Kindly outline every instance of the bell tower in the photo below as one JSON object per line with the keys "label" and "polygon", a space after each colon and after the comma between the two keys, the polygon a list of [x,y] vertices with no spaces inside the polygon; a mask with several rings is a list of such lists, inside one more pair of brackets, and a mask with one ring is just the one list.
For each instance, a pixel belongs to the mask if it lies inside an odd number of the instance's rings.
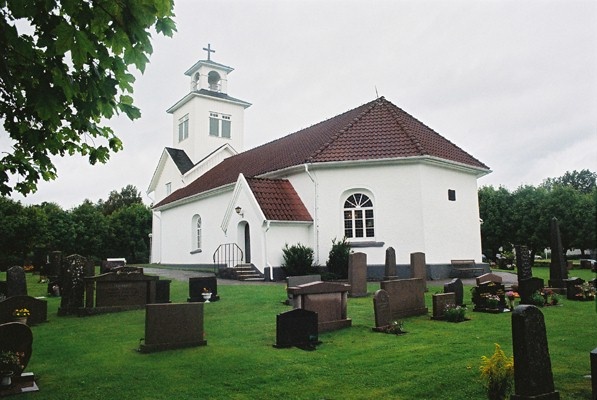
{"label": "bell tower", "polygon": [[197,163],[220,148],[227,147],[233,152],[242,152],[244,140],[244,112],[251,104],[228,95],[228,76],[235,69],[212,60],[212,54],[216,52],[209,45],[204,49],[207,53],[207,59],[199,60],[184,73],[191,78],[190,91],[183,98],[167,110],[173,117],[173,124],[172,147],[177,149],[184,150],[193,163]]}

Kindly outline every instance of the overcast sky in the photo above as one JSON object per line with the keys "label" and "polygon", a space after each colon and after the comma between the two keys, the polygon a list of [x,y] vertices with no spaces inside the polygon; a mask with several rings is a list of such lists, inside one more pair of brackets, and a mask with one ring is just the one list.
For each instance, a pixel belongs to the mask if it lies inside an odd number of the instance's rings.
{"label": "overcast sky", "polygon": [[[253,104],[245,112],[245,144],[248,149],[286,135],[336,115],[383,96],[489,166],[494,172],[478,180],[479,185],[502,185],[512,190],[523,184],[539,185],[546,177],[558,177],[571,170],[597,169],[597,2],[573,0],[549,1],[483,1],[479,0],[417,1],[206,1],[176,0],[175,11],[178,31],[172,39],[154,35],[154,53],[144,75],[135,82],[135,101],[142,111],[142,118],[132,123],[122,118],[110,122],[124,142],[124,150],[113,155],[107,165],[89,166],[83,157],[57,159],[58,180],[40,183],[38,192],[25,198],[17,194],[11,197],[29,205],[51,200],[68,210],[85,200],[107,199],[109,192],[133,183],[143,194],[145,202],[152,203],[145,193],[164,146],[172,146],[172,119],[165,111],[189,91],[190,79],[183,72],[207,54],[201,49],[209,43],[216,52],[211,59],[236,69],[229,75],[228,94]],[[2,132],[0,150],[5,151],[8,141]]]}

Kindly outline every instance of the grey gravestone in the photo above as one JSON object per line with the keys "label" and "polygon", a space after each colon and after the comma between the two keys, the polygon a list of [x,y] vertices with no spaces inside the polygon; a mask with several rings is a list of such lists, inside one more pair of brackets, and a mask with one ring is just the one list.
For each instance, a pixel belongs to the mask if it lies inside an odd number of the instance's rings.
{"label": "grey gravestone", "polygon": [[63,261],[60,277],[61,299],[60,307],[58,310],[58,315],[63,315],[76,314],[83,306],[85,291],[84,279],[85,273],[85,269],[87,262],[86,258],[76,254],[65,257]]}
{"label": "grey gravestone", "polygon": [[220,299],[218,292],[217,278],[214,276],[208,276],[204,277],[195,277],[189,278],[189,296],[187,300],[189,302],[206,302],[202,295],[206,288],[211,294],[210,302],[216,301]]}
{"label": "grey gravestone", "polygon": [[463,289],[463,285],[462,281],[458,278],[454,278],[449,282],[444,285],[444,293],[455,293],[455,304],[458,306],[462,306],[464,297],[463,294],[464,293]]}
{"label": "grey gravestone", "polygon": [[10,322],[14,320],[13,312],[17,309],[27,308],[30,312],[30,315],[27,319],[27,325],[33,325],[47,321],[47,301],[29,296],[14,296],[1,301],[0,302],[0,323]]}
{"label": "grey gravestone", "polygon": [[425,284],[425,289],[427,292],[426,281],[427,276],[426,267],[426,262],[425,253],[421,252],[410,253],[410,257],[411,277],[416,278],[422,279]]}
{"label": "grey gravestone", "polygon": [[392,279],[396,279],[397,275],[396,257],[396,253],[394,247],[389,247],[386,249],[385,260],[385,275],[384,279],[387,280]]}
{"label": "grey gravestone", "polygon": [[590,352],[591,377],[592,383],[592,400],[597,400],[597,348]]}
{"label": "grey gravestone", "polygon": [[388,293],[384,289],[380,289],[375,292],[373,299],[375,320],[375,327],[377,328],[384,327],[390,325],[393,321],[392,314],[390,306],[390,301]]}
{"label": "grey gravestone", "polygon": [[564,279],[568,279],[568,274],[565,255],[561,240],[558,220],[554,217],[551,221],[550,226],[551,259],[550,268],[550,278],[548,283],[551,288],[565,288]]}
{"label": "grey gravestone", "polygon": [[536,277],[530,277],[532,278],[518,281],[518,291],[520,298],[520,304],[532,304],[532,296],[535,292],[540,291],[544,288],[544,280],[540,278]]}
{"label": "grey gravestone", "polygon": [[19,296],[27,296],[27,286],[25,272],[23,268],[19,266],[13,266],[7,270],[6,277],[6,297]]}
{"label": "grey gravestone", "polygon": [[432,295],[432,304],[433,308],[432,313],[432,319],[443,319],[447,305],[455,305],[456,298],[455,293],[439,293]]}
{"label": "grey gravestone", "polygon": [[425,306],[425,284],[423,279],[400,279],[380,282],[380,288],[384,290],[388,293],[390,300],[390,305],[393,319],[397,319],[410,316],[422,315],[427,314],[428,310]]}
{"label": "grey gravestone", "polygon": [[286,348],[295,346],[302,349],[309,350],[314,350],[316,345],[320,343],[318,339],[318,316],[316,312],[303,309],[296,309],[276,315],[276,342],[274,347],[279,348]]}
{"label": "grey gravestone", "polygon": [[532,276],[532,264],[530,258],[530,254],[527,246],[518,245],[515,246],[516,252],[516,261],[517,269],[518,281],[531,278]]}
{"label": "grey gravestone", "polygon": [[537,307],[530,305],[520,305],[515,308],[512,314],[512,328],[513,354],[515,361],[514,369],[515,385],[515,394],[511,396],[511,400],[528,400],[532,399],[551,400],[560,400],[559,392],[555,391],[547,340],[545,324],[543,315]]}
{"label": "grey gravestone", "polygon": [[363,297],[367,295],[367,255],[364,253],[358,252],[349,254],[348,275],[348,283],[350,284],[349,297]]}
{"label": "grey gravestone", "polygon": [[139,351],[145,353],[173,349],[206,345],[207,343],[204,339],[204,320],[203,303],[172,303],[168,304],[146,304],[145,334],[144,343],[139,347]]}
{"label": "grey gravestone", "polygon": [[158,279],[160,280],[155,281],[155,303],[170,303],[170,288],[171,280],[164,280]]}

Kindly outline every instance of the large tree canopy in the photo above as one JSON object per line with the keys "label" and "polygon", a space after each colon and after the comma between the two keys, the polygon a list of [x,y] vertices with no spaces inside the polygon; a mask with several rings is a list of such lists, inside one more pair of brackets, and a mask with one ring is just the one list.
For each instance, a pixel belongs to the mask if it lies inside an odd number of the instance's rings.
{"label": "large tree canopy", "polygon": [[12,150],[3,152],[0,161],[0,194],[8,194],[15,190],[25,195],[36,190],[38,181],[55,179],[57,170],[49,157],[79,154],[87,156],[91,164],[108,161],[110,151],[116,152],[122,148],[122,143],[110,127],[102,125],[102,121],[122,112],[132,119],[140,117],[140,110],[133,105],[132,97],[134,77],[128,69],[133,66],[143,72],[152,50],[150,29],[170,37],[175,30],[172,0],[0,0],[0,118],[6,131],[12,140]]}

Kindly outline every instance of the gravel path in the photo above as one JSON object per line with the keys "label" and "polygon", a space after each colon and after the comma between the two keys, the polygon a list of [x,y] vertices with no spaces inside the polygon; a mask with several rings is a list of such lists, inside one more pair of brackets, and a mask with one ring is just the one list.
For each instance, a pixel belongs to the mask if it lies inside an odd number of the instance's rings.
{"label": "gravel path", "polygon": [[[167,269],[157,268],[145,268],[144,273],[151,275],[157,275],[163,278],[184,281],[188,281],[189,278],[196,277],[213,276],[212,273],[199,272],[188,270]],[[218,278],[218,284],[225,285],[254,284],[267,285],[285,284],[285,281],[277,282],[249,281],[244,282],[235,280],[221,279]],[[504,272],[493,272],[493,273],[502,277],[504,284],[517,284],[517,275],[512,273]],[[452,279],[447,279],[443,280],[428,280],[426,284],[441,285],[450,281]],[[461,279],[464,285],[475,285],[476,281],[475,278],[469,278],[465,279]]]}

